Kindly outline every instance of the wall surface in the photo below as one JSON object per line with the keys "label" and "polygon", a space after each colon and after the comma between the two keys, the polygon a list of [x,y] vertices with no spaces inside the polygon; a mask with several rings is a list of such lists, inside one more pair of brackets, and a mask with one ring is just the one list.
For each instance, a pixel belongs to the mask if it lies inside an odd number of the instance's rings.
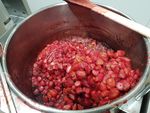
{"label": "wall surface", "polygon": [[[101,4],[107,5],[111,7],[115,8],[123,12],[138,22],[145,25],[149,25],[147,24],[150,23],[150,12],[149,14],[150,8],[150,0],[92,0],[93,2]],[[31,12],[33,12],[45,6],[46,6],[53,4],[60,3],[63,1],[61,0],[35,0],[37,1],[33,0],[27,0],[28,4],[30,8]]]}

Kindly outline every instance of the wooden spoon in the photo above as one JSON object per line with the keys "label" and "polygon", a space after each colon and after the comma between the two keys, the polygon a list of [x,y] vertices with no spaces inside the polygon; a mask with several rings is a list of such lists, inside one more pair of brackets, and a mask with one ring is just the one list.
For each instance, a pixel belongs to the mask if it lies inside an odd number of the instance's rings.
{"label": "wooden spoon", "polygon": [[124,17],[120,15],[109,10],[95,4],[91,2],[89,1],[91,0],[63,0],[70,4],[73,4],[88,8],[88,9],[92,9],[91,10],[100,14],[114,21],[115,22],[116,22],[130,29],[139,33],[144,36],[149,38],[150,40],[150,30],[147,26],[146,28],[145,26],[135,22]]}

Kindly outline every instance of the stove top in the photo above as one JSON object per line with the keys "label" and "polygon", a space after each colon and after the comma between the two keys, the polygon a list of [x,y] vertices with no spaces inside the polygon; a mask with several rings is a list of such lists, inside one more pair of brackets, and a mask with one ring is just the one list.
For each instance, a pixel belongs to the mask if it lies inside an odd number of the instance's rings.
{"label": "stove top", "polygon": [[[1,77],[0,86],[0,109],[1,109],[0,113],[26,113],[30,112],[35,113],[43,113],[40,111],[36,110],[32,108],[26,104],[11,91],[8,86],[5,79],[4,74],[2,70],[2,68],[0,65],[0,73]],[[110,110],[110,113],[150,113],[150,109],[147,108],[150,108],[150,102],[149,104],[150,98],[150,93],[148,94],[139,100],[138,101],[133,98],[123,105],[118,109],[114,109]],[[8,36],[12,30],[13,29],[12,27],[0,40],[0,42],[3,44],[5,44],[5,42]],[[12,15],[11,17],[14,21],[16,24],[16,25],[24,19],[16,16],[14,16]]]}

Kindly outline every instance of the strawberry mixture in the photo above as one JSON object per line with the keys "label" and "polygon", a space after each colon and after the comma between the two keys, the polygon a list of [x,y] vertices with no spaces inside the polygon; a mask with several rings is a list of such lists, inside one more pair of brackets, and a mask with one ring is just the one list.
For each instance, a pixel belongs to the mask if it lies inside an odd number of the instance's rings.
{"label": "strawberry mixture", "polygon": [[80,38],[74,37],[76,38],[71,38],[64,40],[58,40],[51,43],[46,46],[39,54],[33,66],[32,82],[33,92],[36,97],[40,97],[42,102],[44,105],[54,107],[59,109],[68,110],[79,110],[91,108],[104,105],[121,96],[128,92],[132,88],[136,85],[140,77],[139,69],[133,69],[132,67],[130,58],[126,57],[125,54],[126,54],[124,50],[119,50],[115,51],[105,46],[100,42],[96,42],[98,41],[88,38]]}

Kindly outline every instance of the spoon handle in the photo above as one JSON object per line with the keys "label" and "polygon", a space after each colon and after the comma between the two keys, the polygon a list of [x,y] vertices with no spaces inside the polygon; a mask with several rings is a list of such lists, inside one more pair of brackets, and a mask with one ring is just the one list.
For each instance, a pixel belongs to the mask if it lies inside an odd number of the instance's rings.
{"label": "spoon handle", "polygon": [[148,37],[150,40],[150,28],[146,27],[145,26],[135,22],[124,17],[111,11],[104,8],[102,7],[96,6],[91,9],[92,10],[110,19],[126,27],[139,33],[144,36]]}
{"label": "spoon handle", "polygon": [[120,15],[109,10],[95,4],[91,2],[89,1],[91,0],[63,0],[65,1],[69,3],[69,4],[73,4],[88,8],[88,9],[92,9],[91,10],[104,16],[107,18],[108,18],[113,21],[126,27],[132,30],[137,32],[142,35],[150,39],[150,28],[149,28],[145,26],[135,22],[124,17]]}

